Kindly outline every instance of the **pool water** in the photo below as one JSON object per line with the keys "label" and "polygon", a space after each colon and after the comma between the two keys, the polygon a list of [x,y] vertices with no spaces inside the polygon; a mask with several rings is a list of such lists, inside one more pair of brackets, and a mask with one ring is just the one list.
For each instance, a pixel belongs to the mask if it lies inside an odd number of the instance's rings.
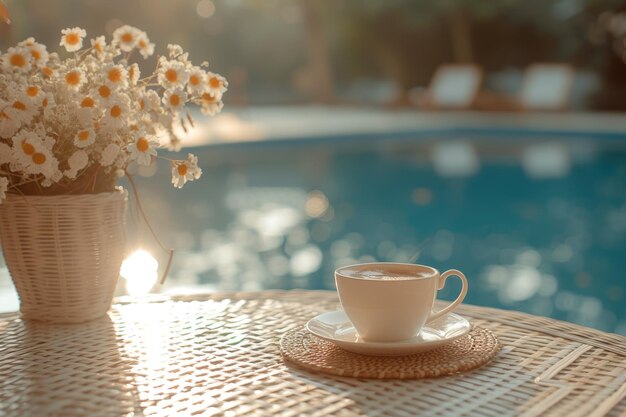
{"label": "pool water", "polygon": [[[253,290],[271,288],[334,289],[333,269],[347,264],[377,260],[424,263],[442,270],[454,268],[464,271],[470,281],[467,303],[526,311],[626,335],[626,287],[624,276],[626,249],[626,145],[618,143],[597,144],[592,138],[543,142],[537,138],[514,142],[475,138],[444,138],[361,144],[357,141],[340,146],[318,145],[313,142],[247,146],[208,146],[191,150],[199,156],[204,173],[202,180],[177,191],[169,186],[169,170],[163,165],[153,178],[137,179],[147,213],[162,239],[178,249],[165,292],[181,292],[193,290]],[[165,259],[133,216],[130,220],[132,244],[147,246],[163,263]],[[439,298],[453,299],[461,288],[457,280],[450,280]]]}

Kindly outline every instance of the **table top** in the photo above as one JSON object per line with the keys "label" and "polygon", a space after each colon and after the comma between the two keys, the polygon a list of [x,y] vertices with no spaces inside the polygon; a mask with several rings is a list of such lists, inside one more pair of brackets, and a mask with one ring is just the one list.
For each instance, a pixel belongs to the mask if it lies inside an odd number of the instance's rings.
{"label": "table top", "polygon": [[223,293],[142,300],[122,300],[113,306],[107,317],[79,325],[55,325],[22,321],[17,313],[0,315],[0,416],[188,416],[195,415],[248,416],[412,416],[416,415],[453,416],[617,416],[626,414],[626,338],[554,320],[516,312],[464,305],[457,310],[474,324],[492,330],[504,346],[493,361],[480,369],[448,377],[419,380],[365,380],[319,374],[292,367],[282,361],[279,348],[279,337],[289,330],[302,327],[312,316],[339,307],[335,293],[320,291],[266,291],[246,293]]}

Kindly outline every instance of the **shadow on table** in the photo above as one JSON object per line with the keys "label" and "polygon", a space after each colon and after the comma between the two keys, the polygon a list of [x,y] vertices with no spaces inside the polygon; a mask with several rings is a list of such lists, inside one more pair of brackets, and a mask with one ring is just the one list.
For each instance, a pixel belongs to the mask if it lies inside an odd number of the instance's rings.
{"label": "shadow on table", "polygon": [[110,318],[106,317],[82,324],[62,325],[17,319],[3,323],[0,331],[6,344],[0,347],[0,415],[62,416],[67,417],[80,415],[99,416],[124,415],[142,415],[136,393],[128,377],[130,365],[122,359],[114,326]]}

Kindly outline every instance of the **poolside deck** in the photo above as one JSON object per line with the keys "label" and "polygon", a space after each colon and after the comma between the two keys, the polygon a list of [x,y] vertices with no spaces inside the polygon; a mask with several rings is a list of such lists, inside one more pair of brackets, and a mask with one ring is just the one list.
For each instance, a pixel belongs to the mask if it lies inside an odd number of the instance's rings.
{"label": "poolside deck", "polygon": [[626,140],[626,116],[618,113],[499,113],[473,112],[425,112],[414,110],[399,110],[387,111],[382,109],[317,106],[288,106],[282,107],[261,107],[231,108],[210,120],[198,116],[196,126],[185,142],[187,146],[234,146],[253,143],[266,144],[331,139],[335,140],[364,141],[383,138],[412,140],[422,138],[456,135],[487,137],[539,137],[567,139],[592,137],[599,140],[618,141]]}

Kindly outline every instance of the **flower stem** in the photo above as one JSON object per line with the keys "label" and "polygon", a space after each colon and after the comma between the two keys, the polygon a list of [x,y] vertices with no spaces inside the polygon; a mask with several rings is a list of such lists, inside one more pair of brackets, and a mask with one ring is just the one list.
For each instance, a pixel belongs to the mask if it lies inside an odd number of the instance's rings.
{"label": "flower stem", "polygon": [[169,253],[168,261],[165,268],[164,272],[159,281],[159,284],[163,284],[171,268],[171,267],[175,250],[173,248],[167,249],[165,247],[157,236],[150,223],[143,209],[134,179],[132,177],[126,170],[125,172],[131,186],[137,205],[139,211],[148,228],[154,239],[161,248],[165,252]]}

